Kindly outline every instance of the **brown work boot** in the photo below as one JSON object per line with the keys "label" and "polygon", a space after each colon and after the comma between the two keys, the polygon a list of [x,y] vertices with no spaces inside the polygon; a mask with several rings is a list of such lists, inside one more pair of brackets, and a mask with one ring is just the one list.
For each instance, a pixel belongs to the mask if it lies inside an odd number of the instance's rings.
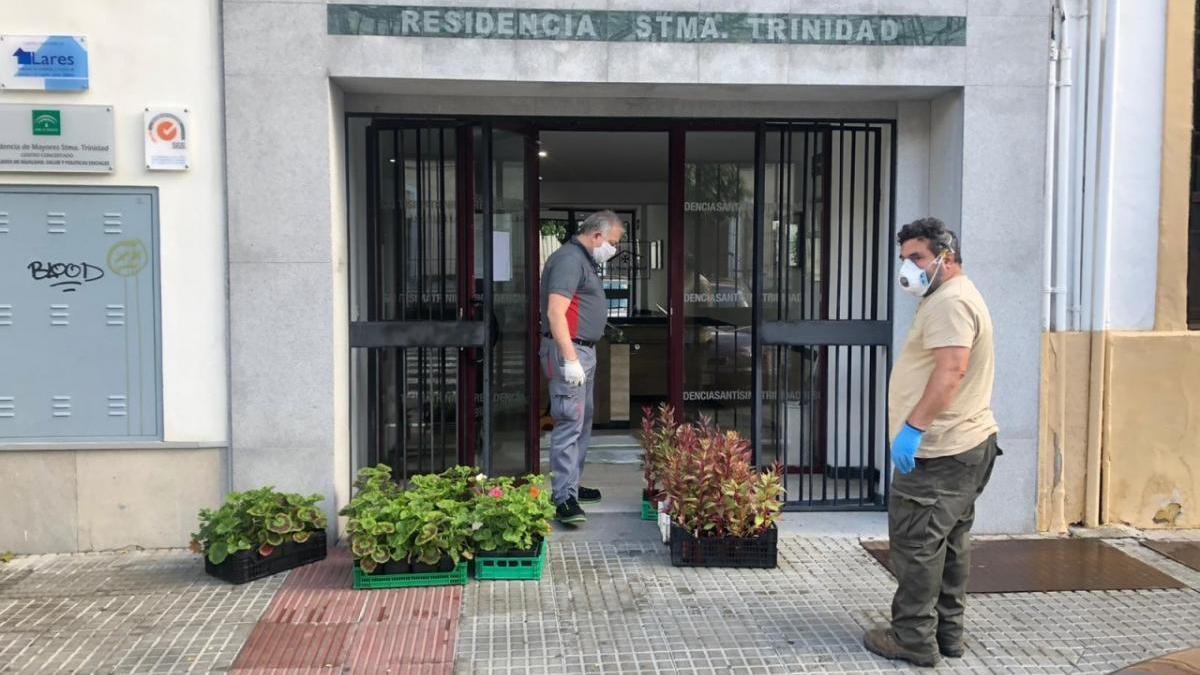
{"label": "brown work boot", "polygon": [[870,629],[864,633],[863,643],[866,649],[882,657],[893,660],[902,660],[921,667],[935,667],[939,656],[935,653],[923,653],[911,650],[901,645],[897,640],[892,630],[886,627]]}
{"label": "brown work boot", "polygon": [[949,658],[962,658],[965,650],[963,642],[959,641],[955,642],[943,642],[939,639],[938,643],[940,655]]}

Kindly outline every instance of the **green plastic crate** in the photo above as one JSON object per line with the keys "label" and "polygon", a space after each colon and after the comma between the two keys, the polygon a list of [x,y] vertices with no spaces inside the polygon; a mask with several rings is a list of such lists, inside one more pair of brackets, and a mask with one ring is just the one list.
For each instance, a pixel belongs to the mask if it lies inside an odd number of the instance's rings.
{"label": "green plastic crate", "polygon": [[548,541],[542,540],[539,553],[536,557],[490,557],[477,554],[475,558],[475,579],[480,580],[540,580],[548,553]]}
{"label": "green plastic crate", "polygon": [[376,589],[426,587],[457,585],[466,585],[468,576],[467,563],[459,561],[451,572],[414,573],[387,575],[374,575],[366,574],[357,565],[353,570],[353,588],[358,590],[367,589]]}
{"label": "green plastic crate", "polygon": [[656,508],[649,500],[643,500],[641,510],[641,519],[645,521],[657,521],[657,517],[658,513]]}

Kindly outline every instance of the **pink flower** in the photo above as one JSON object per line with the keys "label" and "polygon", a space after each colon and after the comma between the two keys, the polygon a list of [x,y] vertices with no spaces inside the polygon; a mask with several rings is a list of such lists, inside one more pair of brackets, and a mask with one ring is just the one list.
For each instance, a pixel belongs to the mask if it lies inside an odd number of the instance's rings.
{"label": "pink flower", "polygon": [[503,497],[503,491],[498,487],[494,487],[489,491],[489,496],[498,499]]}

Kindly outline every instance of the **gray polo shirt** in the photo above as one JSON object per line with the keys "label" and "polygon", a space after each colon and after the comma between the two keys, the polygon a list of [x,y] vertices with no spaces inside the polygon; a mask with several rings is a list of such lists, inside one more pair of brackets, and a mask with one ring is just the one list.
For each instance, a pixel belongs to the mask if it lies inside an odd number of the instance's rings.
{"label": "gray polo shirt", "polygon": [[540,289],[540,302],[543,334],[550,334],[550,329],[547,309],[549,295],[553,293],[571,299],[566,315],[571,337],[589,341],[599,341],[603,336],[608,310],[608,304],[596,266],[590,252],[574,237],[547,258],[542,274]]}

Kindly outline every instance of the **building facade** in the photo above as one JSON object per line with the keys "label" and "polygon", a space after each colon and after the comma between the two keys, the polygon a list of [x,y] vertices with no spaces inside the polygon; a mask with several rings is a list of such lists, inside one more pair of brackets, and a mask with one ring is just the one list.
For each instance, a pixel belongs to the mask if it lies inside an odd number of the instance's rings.
{"label": "building facade", "polygon": [[[915,306],[893,292],[894,229],[920,216],[937,215],[961,233],[966,271],[988,299],[996,329],[996,410],[1005,455],[979,508],[980,531],[1059,531],[1076,522],[1172,526],[1193,524],[1197,477],[1184,470],[1195,453],[1186,382],[1162,387],[1196,347],[1186,330],[1190,83],[1193,17],[1187,2],[938,0],[790,1],[625,0],[422,4],[214,0],[187,5],[193,17],[159,17],[156,2],[126,2],[127,22],[65,2],[0,10],[3,25],[15,35],[87,35],[91,82],[84,92],[2,91],[0,105],[110,105],[117,159],[111,174],[0,172],[0,199],[68,216],[75,186],[146,197],[159,207],[147,253],[158,277],[144,304],[157,327],[155,350],[126,348],[123,373],[157,371],[141,398],[148,423],[106,435],[56,424],[61,395],[110,406],[127,390],[22,391],[0,454],[9,522],[0,529],[0,548],[24,552],[183,544],[199,509],[228,492],[263,485],[324,494],[330,514],[347,501],[355,468],[384,460],[406,474],[465,461],[510,474],[539,469],[539,419],[546,402],[536,363],[539,263],[591,208],[612,207],[631,223],[629,241],[605,271],[611,328],[602,350],[598,415],[609,428],[636,428],[642,404],[672,403],[689,416],[706,415],[753,438],[758,461],[787,467],[790,509],[882,510],[888,488],[885,379]],[[144,168],[145,109],[182,106],[190,112],[187,170],[164,174]],[[24,288],[33,282],[28,266],[60,244],[52,237],[0,252]],[[6,363],[32,362],[44,373],[66,368],[31,342],[29,358],[5,348]],[[72,305],[23,291],[1,305]],[[123,278],[108,260],[102,285]]]}

